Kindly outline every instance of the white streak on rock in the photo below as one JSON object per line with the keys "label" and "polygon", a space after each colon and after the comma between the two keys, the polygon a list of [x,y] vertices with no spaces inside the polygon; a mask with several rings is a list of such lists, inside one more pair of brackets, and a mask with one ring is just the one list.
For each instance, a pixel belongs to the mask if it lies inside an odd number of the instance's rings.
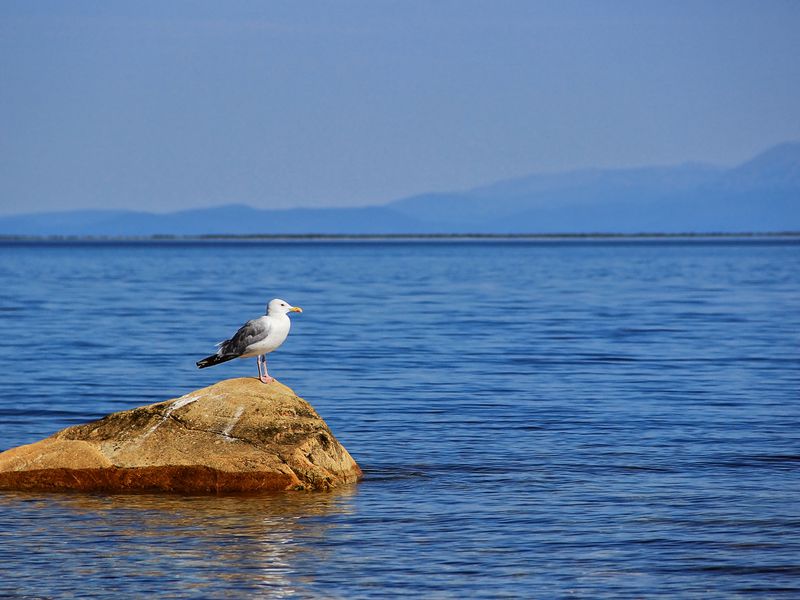
{"label": "white streak on rock", "polygon": [[229,440],[234,439],[229,436],[231,432],[240,419],[244,411],[244,407],[239,406],[235,412],[231,420],[227,425],[225,429],[221,433],[221,435]]}
{"label": "white streak on rock", "polygon": [[168,417],[173,411],[185,406],[202,398],[202,395],[193,395],[177,399],[176,401],[172,403],[167,411],[166,416]]}
{"label": "white streak on rock", "polygon": [[149,429],[145,433],[138,441],[141,443],[148,437],[171,416],[172,412],[202,398],[202,395],[193,395],[180,398],[173,402],[158,422],[157,422]]}

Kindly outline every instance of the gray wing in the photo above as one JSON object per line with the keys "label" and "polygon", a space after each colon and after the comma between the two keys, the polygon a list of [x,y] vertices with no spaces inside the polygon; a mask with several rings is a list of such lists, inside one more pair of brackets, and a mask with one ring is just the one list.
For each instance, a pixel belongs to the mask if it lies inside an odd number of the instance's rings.
{"label": "gray wing", "polygon": [[240,328],[232,338],[221,343],[218,354],[223,355],[231,355],[238,356],[246,352],[248,347],[264,339],[268,336],[270,329],[269,322],[261,319],[255,319],[247,322]]}

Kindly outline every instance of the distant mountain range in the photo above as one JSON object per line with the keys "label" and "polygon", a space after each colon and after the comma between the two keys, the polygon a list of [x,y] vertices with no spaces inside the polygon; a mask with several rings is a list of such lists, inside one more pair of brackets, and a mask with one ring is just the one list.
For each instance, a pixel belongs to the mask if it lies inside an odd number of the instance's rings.
{"label": "distant mountain range", "polygon": [[592,169],[553,174],[541,174],[504,181],[462,192],[423,194],[372,207],[262,210],[239,204],[161,214],[133,211],[91,210],[0,216],[0,235],[133,236],[227,234],[307,234],[488,233],[601,233],[756,232],[800,231],[800,143],[786,143],[774,147],[735,168],[722,168],[700,164],[626,169]]}

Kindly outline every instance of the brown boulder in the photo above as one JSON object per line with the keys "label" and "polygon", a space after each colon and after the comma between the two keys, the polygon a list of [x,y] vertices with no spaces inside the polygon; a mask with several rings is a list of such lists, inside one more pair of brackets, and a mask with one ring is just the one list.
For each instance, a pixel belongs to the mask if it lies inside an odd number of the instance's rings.
{"label": "brown boulder", "polygon": [[67,428],[42,441],[0,452],[0,489],[33,490],[70,490],[127,492],[151,491],[193,493],[249,492],[294,489],[325,490],[360,479],[361,470],[313,408],[289,388],[277,382],[264,384],[255,379],[238,378],[224,381],[175,399],[109,415],[97,421]]}

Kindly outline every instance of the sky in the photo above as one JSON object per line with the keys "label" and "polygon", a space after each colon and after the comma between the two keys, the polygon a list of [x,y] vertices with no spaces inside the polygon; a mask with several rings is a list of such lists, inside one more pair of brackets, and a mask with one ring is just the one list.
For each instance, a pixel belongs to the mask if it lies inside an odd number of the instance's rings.
{"label": "sky", "polygon": [[233,203],[269,208],[379,204],[417,193],[466,189],[510,177],[588,167],[618,167],[698,161],[733,166],[774,144],[800,137],[800,1],[520,1],[488,0],[292,2],[246,1],[3,1],[0,5],[0,214],[89,208],[132,209],[161,212]]}

